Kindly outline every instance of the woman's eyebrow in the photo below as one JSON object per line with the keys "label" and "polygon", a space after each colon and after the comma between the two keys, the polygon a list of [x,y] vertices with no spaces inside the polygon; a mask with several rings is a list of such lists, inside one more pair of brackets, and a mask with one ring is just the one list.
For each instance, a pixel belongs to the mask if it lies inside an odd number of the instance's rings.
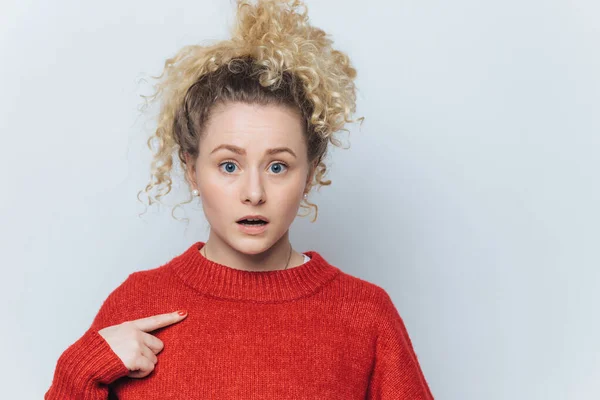
{"label": "woman's eyebrow", "polygon": [[[243,155],[247,154],[245,150],[237,146],[229,144],[221,144],[212,150],[210,154],[212,154],[219,150],[228,150],[237,154]],[[287,152],[296,157],[297,157],[295,153],[288,147],[275,147],[277,148],[266,149],[265,154],[271,155],[283,152]]]}

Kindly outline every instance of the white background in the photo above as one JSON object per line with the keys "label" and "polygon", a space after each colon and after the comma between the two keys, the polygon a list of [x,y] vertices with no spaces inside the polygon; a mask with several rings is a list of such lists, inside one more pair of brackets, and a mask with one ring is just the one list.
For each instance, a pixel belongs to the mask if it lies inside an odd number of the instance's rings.
{"label": "white background", "polygon": [[[437,399],[475,400],[516,399],[600,399],[600,289],[600,192],[598,174],[600,166],[600,3],[594,0],[420,1],[386,1],[308,0],[311,21],[332,35],[338,48],[348,53],[358,71],[358,116],[366,116],[362,128],[350,125],[349,150],[334,150],[329,160],[331,185],[310,196],[320,206],[317,223],[298,218],[291,230],[296,251],[316,250],[344,271],[380,285],[390,293],[407,326],[425,374]],[[163,61],[185,45],[227,38],[234,8],[230,1],[74,1],[3,1],[0,16],[0,131],[2,135],[2,181],[0,238],[2,259],[2,398],[41,399],[50,384],[58,356],[86,330],[106,296],[133,271],[157,267],[208,235],[200,207],[185,206],[190,225],[172,219],[169,208],[153,209],[138,219],[143,209],[135,195],[148,181],[150,153],[144,143],[154,126],[153,113],[140,114],[141,94],[151,94],[147,76],[160,74]],[[182,185],[168,201],[173,205],[188,196]]]}

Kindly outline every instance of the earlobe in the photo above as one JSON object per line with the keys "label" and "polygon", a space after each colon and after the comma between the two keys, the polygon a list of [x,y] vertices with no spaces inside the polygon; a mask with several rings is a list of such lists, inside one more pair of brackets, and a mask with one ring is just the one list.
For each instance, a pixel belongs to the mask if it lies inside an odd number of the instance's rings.
{"label": "earlobe", "polygon": [[308,184],[313,180],[316,169],[316,165],[314,163],[310,165],[308,174],[307,179],[307,184]]}
{"label": "earlobe", "polygon": [[195,180],[193,179],[194,177],[194,175],[192,171],[191,172],[189,168],[186,168],[186,175],[189,183],[193,186]]}
{"label": "earlobe", "polygon": [[192,159],[188,153],[185,153],[186,164],[185,167],[185,172],[189,182],[190,182],[191,185],[195,180],[194,178],[195,166]]}
{"label": "earlobe", "polygon": [[195,166],[192,161],[193,161],[189,154],[187,152],[185,155],[186,162],[185,169],[185,174],[190,185],[193,189],[192,190],[192,195],[195,196],[200,197],[199,189],[195,188],[196,184],[195,173]]}

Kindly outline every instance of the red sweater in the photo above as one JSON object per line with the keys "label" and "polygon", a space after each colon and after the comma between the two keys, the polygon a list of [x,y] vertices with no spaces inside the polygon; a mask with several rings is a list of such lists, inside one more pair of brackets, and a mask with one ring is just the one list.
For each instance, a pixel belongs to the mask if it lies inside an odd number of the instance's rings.
{"label": "red sweater", "polygon": [[[205,243],[199,241],[161,267],[132,273],[103,303],[90,328],[58,358],[51,386],[45,395],[45,400],[95,400],[117,398],[121,400],[184,399],[381,399],[433,399],[422,372],[403,322],[389,295],[381,287],[345,273],[329,263],[316,251],[305,252],[311,259],[302,265],[286,270],[256,272],[234,269],[208,260],[198,251]],[[146,378],[127,378],[129,371],[98,332],[105,327],[157,314],[173,312],[185,308],[189,314],[184,320],[150,333],[163,341],[164,345],[154,369]]]}

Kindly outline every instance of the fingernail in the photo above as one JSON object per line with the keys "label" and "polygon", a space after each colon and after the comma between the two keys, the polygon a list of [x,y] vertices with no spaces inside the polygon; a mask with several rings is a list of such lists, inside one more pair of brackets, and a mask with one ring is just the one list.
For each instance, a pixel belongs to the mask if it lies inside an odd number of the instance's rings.
{"label": "fingernail", "polygon": [[187,311],[185,310],[181,310],[177,312],[180,316],[183,316],[187,314]]}

